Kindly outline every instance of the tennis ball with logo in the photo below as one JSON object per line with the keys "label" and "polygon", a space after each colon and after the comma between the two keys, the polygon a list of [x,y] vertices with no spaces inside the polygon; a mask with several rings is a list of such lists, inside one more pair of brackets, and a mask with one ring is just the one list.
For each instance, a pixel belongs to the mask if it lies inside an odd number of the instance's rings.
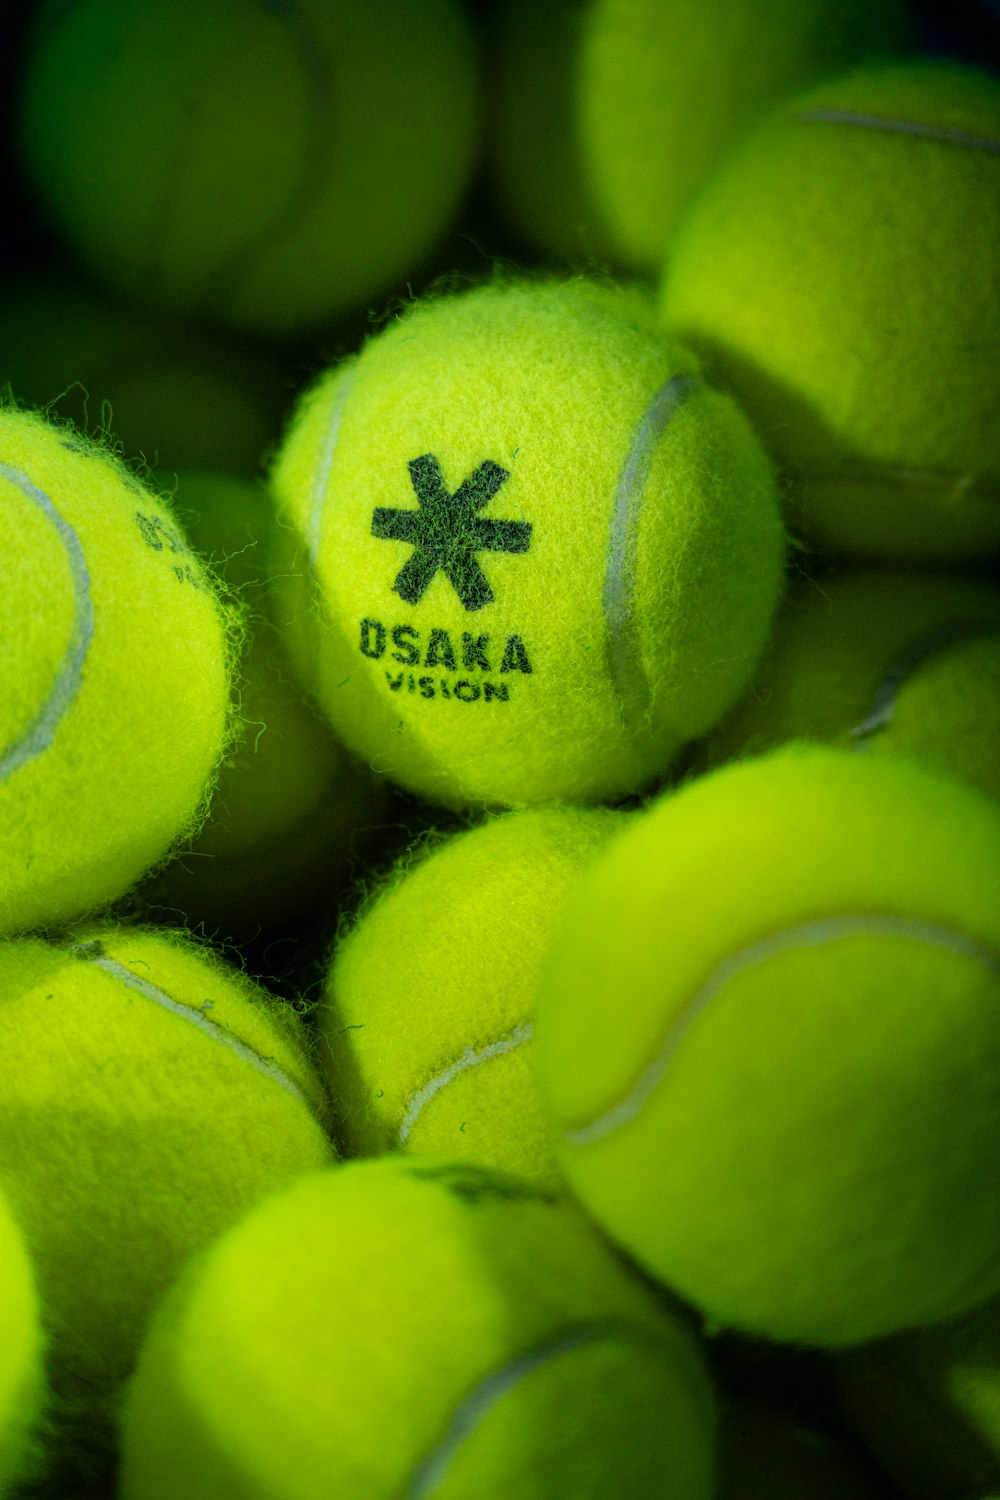
{"label": "tennis ball with logo", "polygon": [[783,534],[770,467],[747,421],[730,399],[705,387],[695,361],[659,333],[650,306],[639,294],[580,279],[567,283],[501,283],[415,305],[306,394],[275,463],[272,480],[290,554],[281,568],[279,616],[302,680],[350,749],[403,786],[446,806],[523,805],[550,799],[611,800],[637,792],[664,772],[682,745],[717,721],[747,685],[766,639],[782,580]]}

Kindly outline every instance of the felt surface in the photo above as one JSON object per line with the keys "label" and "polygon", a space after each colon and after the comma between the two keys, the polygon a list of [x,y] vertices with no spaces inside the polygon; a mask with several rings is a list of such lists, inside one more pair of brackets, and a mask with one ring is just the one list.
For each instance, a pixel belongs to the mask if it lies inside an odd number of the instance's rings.
{"label": "felt surface", "polygon": [[229,730],[229,636],[232,626],[202,565],[190,551],[167,504],[99,448],[35,415],[10,408],[0,411],[0,545],[7,573],[0,636],[0,932],[58,922],[119,896],[200,821]]}
{"label": "felt surface", "polygon": [[658,1277],[700,1307],[712,1324],[784,1341],[839,1347],[958,1314],[999,1289],[1000,1200],[991,1166],[1000,1130],[1000,926],[994,894],[1000,859],[1000,807],[975,790],[900,757],[857,756],[826,747],[796,745],[714,772],[653,803],[580,881],[567,903],[542,968],[536,1005],[536,1059],[541,1097],[554,1126],[558,1159],[573,1191],[610,1235]]}
{"label": "felt surface", "polygon": [[620,258],[635,270],[658,274],[690,202],[702,183],[756,122],[778,102],[860,62],[866,55],[903,49],[911,42],[911,26],[903,4],[890,0],[739,0],[590,0],[580,16],[574,115],[584,176]]}
{"label": "felt surface", "polygon": [[85,0],[68,8],[57,1],[40,9],[29,43],[21,107],[22,154],[33,186],[61,232],[93,272],[138,301],[238,327],[276,333],[308,328],[385,291],[434,245],[456,208],[472,165],[476,138],[476,67],[470,28],[457,0],[369,0],[361,10],[349,0],[303,0],[299,5],[244,5],[238,0],[162,0],[137,8],[126,0]]}
{"label": "felt surface", "polygon": [[789,102],[741,144],[701,194],[675,244],[662,287],[662,311],[671,328],[704,355],[710,375],[739,398],[792,480],[790,514],[809,539],[831,550],[859,557],[946,561],[982,555],[1000,546],[1000,431],[995,419],[996,350],[1000,344],[1000,155],[1000,81],[961,65],[924,61],[857,71]]}
{"label": "felt surface", "polygon": [[533,998],[538,967],[548,936],[572,884],[630,819],[620,811],[555,807],[507,814],[403,857],[334,948],[318,1022],[345,1148],[364,1155],[402,1148],[503,1167],[545,1181],[556,1180],[547,1129],[539,1108],[530,1063]]}
{"label": "felt surface", "polygon": [[98,924],[59,946],[35,938],[13,939],[0,946],[0,1032],[5,1063],[0,1109],[0,1180],[23,1229],[33,1258],[65,1444],[101,1445],[117,1385],[131,1367],[147,1315],[186,1259],[279,1183],[333,1158],[323,1127],[327,1106],[295,1016],[207,949],[178,934]]}
{"label": "felt surface", "polygon": [[6,1495],[15,1481],[22,1479],[38,1455],[31,1431],[39,1414],[43,1386],[42,1365],[42,1336],[37,1295],[33,1273],[23,1236],[11,1213],[6,1199],[0,1195],[0,1495]]}
{"label": "felt surface", "polygon": [[280,622],[307,686],[350,748],[407,788],[448,806],[523,805],[546,800],[612,800],[644,787],[663,773],[682,743],[718,719],[747,683],[764,643],[780,587],[783,538],[770,470],[751,428],[731,401],[703,385],[695,361],[657,335],[650,305],[640,295],[581,280],[563,284],[498,284],[418,304],[370,341],[357,359],[328,373],[303,399],[271,474],[289,549]]}
{"label": "felt surface", "polygon": [[910,569],[846,568],[817,582],[803,581],[784,604],[762,664],[741,703],[709,737],[709,754],[712,761],[763,751],[788,739],[824,739],[860,753],[904,752],[957,775],[1000,800],[1000,589],[988,579]]}
{"label": "felt surface", "polygon": [[995,1298],[961,1318],[847,1351],[837,1359],[837,1374],[842,1407],[884,1470],[913,1500],[943,1500],[949,1496],[984,1495],[1000,1488],[1000,1305]]}
{"label": "felt surface", "polygon": [[307,1176],[248,1216],[193,1265],[159,1311],[125,1404],[121,1495],[127,1500],[175,1495],[310,1500],[336,1492],[359,1497],[541,1497],[557,1494],[589,1500],[615,1493],[707,1500],[712,1492],[715,1411],[700,1352],[684,1324],[656,1302],[572,1207],[507,1176],[429,1158],[388,1157]]}

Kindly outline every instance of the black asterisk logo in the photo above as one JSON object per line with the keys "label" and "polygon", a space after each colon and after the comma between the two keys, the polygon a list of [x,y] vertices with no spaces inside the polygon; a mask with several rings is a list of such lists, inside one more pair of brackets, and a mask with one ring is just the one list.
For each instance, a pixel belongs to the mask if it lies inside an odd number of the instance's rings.
{"label": "black asterisk logo", "polygon": [[494,594],[475,554],[480,551],[523,553],[528,551],[532,527],[526,522],[489,519],[478,514],[496,494],[510,474],[494,461],[484,460],[451,495],[447,491],[436,457],[426,453],[407,464],[419,507],[416,511],[379,507],[373,513],[372,536],[411,543],[415,549],[391,585],[405,602],[418,603],[439,568],[454,588],[465,610],[474,611],[494,601]]}

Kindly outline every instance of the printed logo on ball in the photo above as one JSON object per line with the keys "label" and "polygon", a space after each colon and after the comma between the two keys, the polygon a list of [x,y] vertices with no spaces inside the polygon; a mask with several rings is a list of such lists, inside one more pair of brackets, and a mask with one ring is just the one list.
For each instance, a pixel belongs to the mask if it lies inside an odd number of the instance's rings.
{"label": "printed logo on ball", "polygon": [[167,555],[171,560],[171,566],[178,581],[189,584],[202,591],[207,591],[207,586],[190,562],[191,554],[181,534],[160,516],[136,511],[135,520],[144,541],[151,550]]}
{"label": "printed logo on ball", "polygon": [[404,1169],[409,1176],[440,1185],[468,1204],[477,1206],[486,1202],[512,1201],[554,1204],[559,1203],[559,1195],[545,1188],[506,1174],[501,1170],[477,1166],[473,1163],[424,1163],[417,1159],[406,1162]]}
{"label": "printed logo on ball", "polygon": [[[451,494],[447,489],[437,458],[428,452],[407,463],[418,509],[375,507],[370,534],[377,539],[409,543],[413,549],[390,587],[406,603],[418,605],[438,571],[444,575],[465,611],[471,614],[494,602],[495,596],[479,553],[527,553],[533,528],[529,522],[484,517],[480,513],[509,478],[509,471],[488,458],[478,465]],[[421,627],[408,623],[391,625],[369,616],[360,622],[359,650],[371,660],[395,662],[399,668],[385,666],[388,690],[465,702],[509,702],[511,673],[531,674],[533,670],[524,640],[516,634],[494,641],[488,633]],[[423,674],[409,669],[428,668]]]}

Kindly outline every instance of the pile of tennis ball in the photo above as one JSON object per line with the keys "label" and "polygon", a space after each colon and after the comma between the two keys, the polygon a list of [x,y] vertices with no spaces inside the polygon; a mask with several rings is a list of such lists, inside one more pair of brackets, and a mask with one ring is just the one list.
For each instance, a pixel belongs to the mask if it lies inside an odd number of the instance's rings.
{"label": "pile of tennis ball", "polygon": [[53,254],[0,281],[0,1001],[0,1495],[9,1500],[986,1500],[1000,1491],[1000,80],[966,63],[925,56],[902,0],[420,0],[48,0],[30,9],[17,66],[17,164]]}

